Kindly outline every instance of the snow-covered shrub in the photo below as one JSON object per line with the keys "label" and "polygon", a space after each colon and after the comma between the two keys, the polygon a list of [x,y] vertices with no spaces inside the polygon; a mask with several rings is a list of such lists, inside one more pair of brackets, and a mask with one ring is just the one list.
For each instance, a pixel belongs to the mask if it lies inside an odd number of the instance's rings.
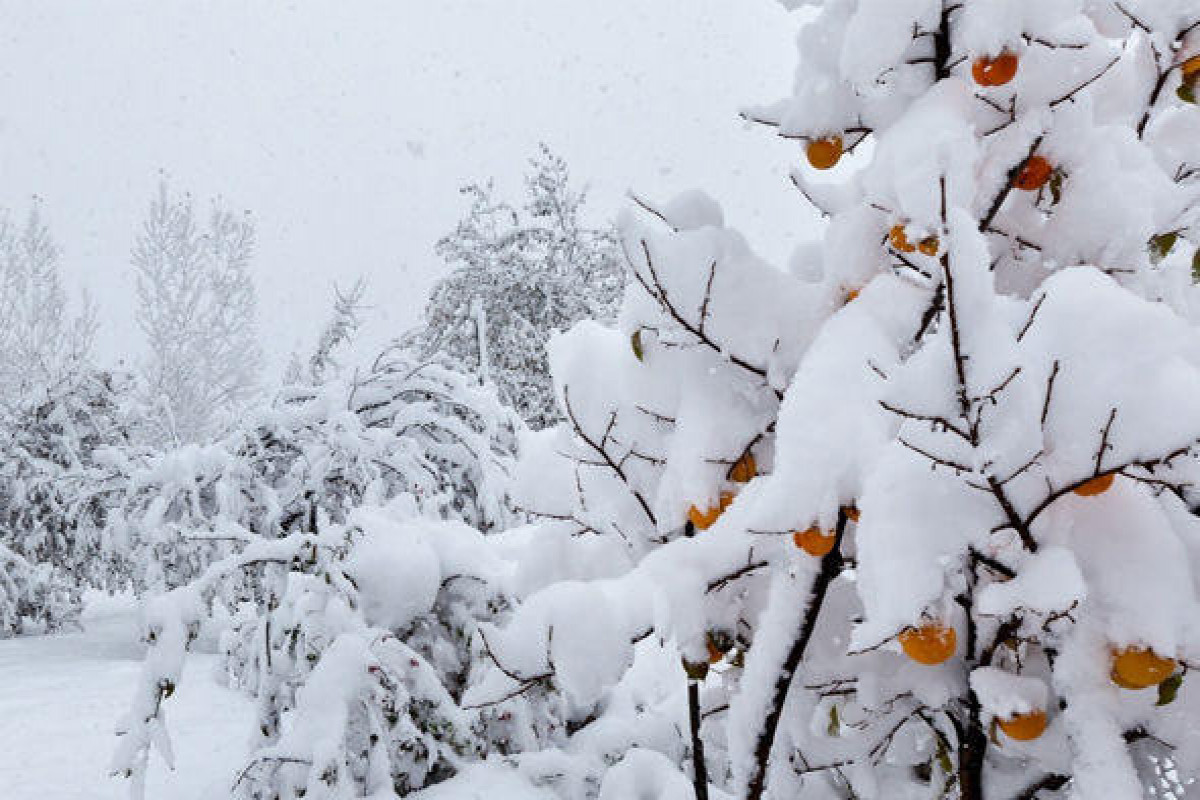
{"label": "snow-covered shrub", "polygon": [[[4,410],[0,442],[0,543],[34,569],[30,574],[46,584],[35,595],[53,606],[38,612],[45,629],[54,629],[77,616],[83,591],[88,588],[118,589],[129,585],[129,564],[120,549],[111,547],[103,534],[114,498],[121,495],[107,460],[111,449],[127,446],[129,418],[123,404],[128,395],[128,381],[118,374],[87,372],[37,392],[26,391],[23,404]],[[34,609],[39,601],[31,598],[26,601],[27,609]]]}
{"label": "snow-covered shrub", "polygon": [[[747,115],[800,142],[810,165],[792,173],[795,184],[828,218],[823,245],[798,252],[791,275],[759,262],[709,199],[693,193],[621,227],[632,283],[616,330],[581,324],[550,348],[565,423],[530,442],[517,495],[524,508],[547,519],[542,537],[558,538],[569,578],[527,596],[491,640],[497,696],[522,688],[521,676],[542,675],[565,696],[580,727],[556,759],[534,752],[517,758],[522,772],[563,773],[562,761],[608,765],[653,748],[706,798],[712,785],[737,797],[1133,798],[1175,795],[1200,772],[1188,675],[1197,658],[1197,499],[1200,367],[1191,266],[1195,256],[1200,116],[1186,89],[1200,71],[1200,23],[1193,3],[828,0],[803,30],[795,95]],[[604,738],[616,698],[646,659],[674,651],[683,656],[673,697],[676,736],[665,744],[640,741],[649,719]],[[563,798],[589,796],[586,787],[559,785]],[[831,182],[816,180],[813,169],[833,169]],[[655,774],[638,791],[670,783]]]}
{"label": "snow-covered shrub", "polygon": [[461,191],[471,199],[471,208],[453,232],[439,241],[438,251],[453,271],[433,288],[426,307],[424,324],[414,335],[424,352],[444,354],[458,367],[496,385],[502,401],[516,409],[529,426],[537,430],[558,421],[544,348],[552,332],[565,330],[581,319],[610,317],[620,293],[620,261],[612,231],[588,227],[583,217],[585,193],[571,188],[566,163],[543,146],[539,157],[531,160],[531,172],[526,179],[527,202],[518,209],[495,197],[492,184],[472,184]]}
{"label": "snow-covered shrub", "polygon": [[0,542],[0,639],[15,635],[53,631],[75,622],[80,612],[78,587],[69,581],[68,577],[54,571],[50,565],[32,563]]}
{"label": "snow-covered shrub", "polygon": [[319,516],[342,523],[355,507],[382,502],[401,494],[412,495],[420,513],[462,520],[483,530],[505,526],[513,517],[505,493],[508,466],[516,447],[519,421],[499,405],[491,391],[435,362],[418,362],[402,349],[383,354],[366,377],[352,385],[335,383],[320,387],[290,387],[281,391],[271,406],[246,413],[240,427],[210,445],[193,444],[159,453],[128,451],[114,454],[113,468],[120,476],[121,495],[113,500],[105,540],[139,566],[133,582],[142,591],[178,587],[193,581],[212,562],[260,537],[276,538],[298,531],[313,531]]}
{"label": "snow-covered shrub", "polygon": [[[399,348],[380,356],[369,376],[347,388],[289,389],[274,408],[252,417],[243,429],[212,448],[189,448],[157,460],[148,476],[135,480],[138,514],[125,513],[131,539],[153,552],[168,591],[147,603],[147,639],[150,649],[114,768],[140,784],[152,745],[171,760],[162,704],[172,691],[187,649],[214,607],[232,614],[233,623],[221,642],[229,681],[257,696],[259,743],[236,782],[236,791],[245,797],[292,797],[297,785],[314,798],[387,786],[404,793],[452,773],[459,758],[480,754],[476,720],[456,705],[480,645],[473,633],[476,622],[504,607],[499,568],[483,545],[483,532],[510,525],[516,518],[506,493],[521,422],[485,387],[434,362],[419,362]],[[196,544],[220,548],[197,554]]]}

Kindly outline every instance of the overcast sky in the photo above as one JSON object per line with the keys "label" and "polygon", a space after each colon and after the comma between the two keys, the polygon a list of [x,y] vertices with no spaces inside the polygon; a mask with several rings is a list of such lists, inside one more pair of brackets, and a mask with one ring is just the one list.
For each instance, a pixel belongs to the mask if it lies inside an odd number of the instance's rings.
{"label": "overcast sky", "polygon": [[0,0],[0,204],[23,214],[33,194],[41,198],[73,286],[86,286],[101,307],[100,353],[108,360],[138,351],[129,250],[160,173],[202,201],[219,194],[234,208],[251,210],[258,224],[259,252],[254,265],[265,345],[276,369],[292,349],[309,347],[325,317],[333,284],[366,276],[375,316],[366,337],[370,347],[414,324],[430,282],[441,268],[431,247],[464,210],[457,186],[492,175],[516,192],[525,162],[542,139],[568,160],[576,177],[590,184],[598,215],[612,216],[629,188],[654,198],[699,185],[725,203],[727,214],[777,264],[813,219],[784,177],[797,148],[737,119],[739,107],[780,97],[791,82],[796,21],[771,0],[398,0],[391,2],[264,2]]}

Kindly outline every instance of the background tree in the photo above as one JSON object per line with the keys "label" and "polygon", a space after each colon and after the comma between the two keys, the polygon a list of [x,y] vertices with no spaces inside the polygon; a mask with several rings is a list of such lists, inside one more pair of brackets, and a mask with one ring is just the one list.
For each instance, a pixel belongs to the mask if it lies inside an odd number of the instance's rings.
{"label": "background tree", "polygon": [[426,307],[424,326],[414,335],[419,349],[427,354],[441,353],[463,369],[495,384],[503,401],[514,407],[530,427],[539,429],[557,420],[544,347],[551,334],[585,318],[608,318],[613,313],[620,286],[620,268],[611,231],[589,227],[583,217],[586,194],[571,187],[566,163],[543,146],[526,179],[526,202],[518,209],[495,197],[492,184],[472,184],[461,191],[472,200],[470,210],[454,231],[439,242],[437,249],[452,271],[434,287]]}
{"label": "background tree", "polygon": [[104,513],[94,494],[99,476],[97,454],[124,436],[124,422],[118,407],[120,378],[98,371],[91,362],[90,348],[96,329],[95,311],[85,299],[81,312],[73,313],[59,274],[59,253],[36,203],[22,224],[14,223],[7,214],[0,214],[0,553],[0,636],[54,630],[73,623],[80,610],[82,591],[90,585],[111,585],[98,532]]}
{"label": "background tree", "polygon": [[154,435],[161,441],[194,442],[220,432],[255,394],[261,357],[255,327],[256,299],[249,268],[254,248],[254,227],[249,217],[214,206],[205,228],[198,227],[190,197],[173,198],[165,181],[160,186],[131,256],[138,280],[139,323],[146,336],[150,354],[143,370],[145,390],[153,408]]}
{"label": "background tree", "polygon": [[13,222],[7,213],[0,213],[0,388],[6,405],[12,407],[22,404],[28,394],[47,390],[86,370],[96,327],[95,311],[86,301],[78,315],[71,311],[58,269],[59,254],[38,206],[34,204],[23,225]]}

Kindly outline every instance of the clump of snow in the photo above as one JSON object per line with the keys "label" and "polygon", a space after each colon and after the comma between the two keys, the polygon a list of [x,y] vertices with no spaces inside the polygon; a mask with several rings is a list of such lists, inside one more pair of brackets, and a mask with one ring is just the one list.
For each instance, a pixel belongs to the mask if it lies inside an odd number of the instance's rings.
{"label": "clump of snow", "polygon": [[671,761],[661,754],[654,751],[635,748],[627,752],[623,760],[608,771],[601,786],[598,800],[692,800],[694,796],[693,788],[688,780]]}
{"label": "clump of snow", "polygon": [[1004,719],[1014,715],[1047,710],[1048,689],[1042,680],[1012,673],[1008,671],[992,667],[980,667],[972,671],[970,678],[971,689],[975,692],[982,707],[994,716]]}
{"label": "clump of snow", "polygon": [[428,541],[427,527],[418,522],[397,523],[377,513],[360,512],[352,519],[363,528],[364,536],[357,544],[347,564],[347,572],[353,576],[360,590],[365,618],[370,625],[401,631],[417,616],[428,612],[433,606],[442,578],[440,558]]}
{"label": "clump of snow", "polygon": [[724,214],[719,204],[708,194],[698,189],[694,189],[678,194],[661,209],[665,221],[677,230],[683,231],[709,227],[724,227]]}
{"label": "clump of snow", "polygon": [[1000,617],[1020,610],[1038,613],[1048,613],[1068,610],[1086,597],[1086,585],[1072,551],[1062,547],[1046,547],[1025,561],[1016,577],[1007,581],[992,583],[982,588],[977,597],[977,606],[981,614]]}

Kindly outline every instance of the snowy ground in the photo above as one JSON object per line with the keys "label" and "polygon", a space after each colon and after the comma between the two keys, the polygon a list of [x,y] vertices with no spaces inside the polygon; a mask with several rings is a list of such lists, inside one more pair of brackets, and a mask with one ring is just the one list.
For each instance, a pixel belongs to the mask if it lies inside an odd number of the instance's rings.
{"label": "snowy ground", "polygon": [[[107,776],[114,741],[113,726],[128,700],[140,666],[136,615],[129,600],[102,599],[89,605],[84,632],[45,637],[0,640],[0,797],[4,800],[106,800],[128,796],[127,782]],[[172,773],[156,758],[148,779],[146,796],[155,800],[198,800],[223,796],[243,752],[252,713],[251,705],[240,695],[218,685],[212,678],[213,656],[193,655],[169,710],[178,766]]]}

